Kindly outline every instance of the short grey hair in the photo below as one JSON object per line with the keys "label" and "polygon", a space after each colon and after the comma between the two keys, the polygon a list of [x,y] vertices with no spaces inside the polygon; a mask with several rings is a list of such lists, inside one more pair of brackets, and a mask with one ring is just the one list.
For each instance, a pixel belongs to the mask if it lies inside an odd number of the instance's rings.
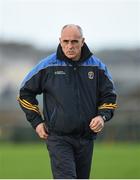
{"label": "short grey hair", "polygon": [[79,31],[82,38],[83,36],[83,32],[82,28],[78,25],[72,24],[69,24],[65,25],[62,27],[61,34],[65,28],[70,27],[76,27]]}

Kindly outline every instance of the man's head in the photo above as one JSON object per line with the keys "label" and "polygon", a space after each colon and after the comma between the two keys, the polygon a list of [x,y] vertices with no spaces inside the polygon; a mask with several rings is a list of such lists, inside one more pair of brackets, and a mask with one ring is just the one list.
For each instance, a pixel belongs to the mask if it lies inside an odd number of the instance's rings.
{"label": "man's head", "polygon": [[84,43],[84,40],[82,30],[80,26],[72,24],[67,24],[69,25],[66,25],[62,28],[61,33],[61,37],[59,38],[62,49],[65,55],[65,56],[74,61],[76,61],[80,59],[81,53],[81,49]]}

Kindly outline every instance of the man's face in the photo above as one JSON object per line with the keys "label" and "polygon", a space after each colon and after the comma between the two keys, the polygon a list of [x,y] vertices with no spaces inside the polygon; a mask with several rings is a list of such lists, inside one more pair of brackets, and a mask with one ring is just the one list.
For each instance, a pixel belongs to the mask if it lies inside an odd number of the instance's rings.
{"label": "man's face", "polygon": [[61,34],[60,43],[63,51],[65,55],[66,56],[70,59],[74,61],[79,60],[81,55],[81,49],[84,43],[84,38],[82,38],[80,33],[78,29],[73,27],[68,27],[64,29]]}

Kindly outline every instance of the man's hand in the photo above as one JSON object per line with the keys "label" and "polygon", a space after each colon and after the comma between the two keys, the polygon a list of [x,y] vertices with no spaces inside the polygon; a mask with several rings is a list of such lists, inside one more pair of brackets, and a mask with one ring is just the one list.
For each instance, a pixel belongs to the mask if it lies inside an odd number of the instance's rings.
{"label": "man's hand", "polygon": [[48,136],[46,128],[44,123],[41,123],[37,125],[36,130],[36,131],[40,138],[45,139],[47,139]]}
{"label": "man's hand", "polygon": [[91,130],[97,133],[98,132],[99,132],[103,129],[104,125],[104,121],[102,117],[101,116],[97,116],[91,120],[90,125],[89,125]]}

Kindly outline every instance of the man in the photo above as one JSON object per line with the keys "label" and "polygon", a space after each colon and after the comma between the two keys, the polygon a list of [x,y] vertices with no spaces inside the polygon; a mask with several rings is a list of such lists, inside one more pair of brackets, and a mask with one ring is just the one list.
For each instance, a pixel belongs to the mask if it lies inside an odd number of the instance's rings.
{"label": "man", "polygon": [[[27,119],[35,129],[40,138],[46,139],[47,147],[50,155],[53,177],[57,179],[87,179],[89,178],[92,159],[93,147],[94,140],[98,132],[102,130],[104,126],[104,122],[110,120],[116,107],[116,95],[112,79],[105,65],[91,53],[85,42],[81,28],[77,25],[70,24],[64,26],[61,31],[60,44],[58,45],[57,52],[44,59],[28,74],[22,83],[20,90],[19,102],[26,115]],[[43,117],[42,117],[38,107],[38,102],[35,95],[43,93]]]}

